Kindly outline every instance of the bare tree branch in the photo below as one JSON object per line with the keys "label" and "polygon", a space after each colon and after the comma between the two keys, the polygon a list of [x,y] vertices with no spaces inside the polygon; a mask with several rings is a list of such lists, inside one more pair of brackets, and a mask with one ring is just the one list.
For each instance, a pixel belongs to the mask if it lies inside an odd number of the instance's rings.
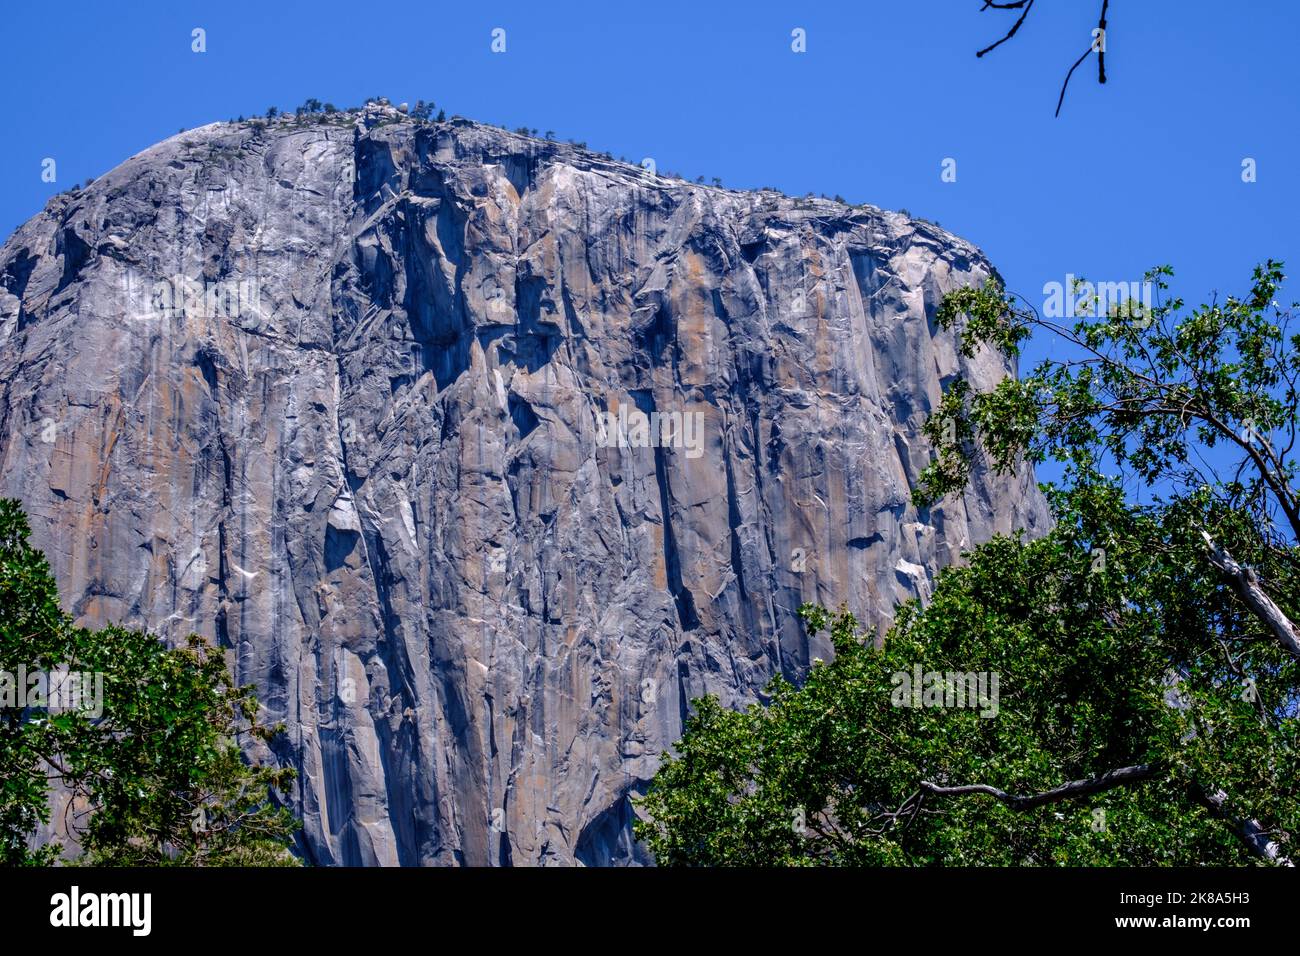
{"label": "bare tree branch", "polygon": [[1087,49],[1071,67],[1066,76],[1061,88],[1056,109],[1054,116],[1059,117],[1067,87],[1074,71],[1087,57],[1092,51],[1092,45]]}
{"label": "bare tree branch", "polygon": [[[904,807],[922,794],[941,796],[960,796],[978,794],[992,796],[1012,809],[1019,811],[1089,795],[1153,779],[1164,769],[1154,764],[1143,764],[1118,768],[1095,778],[1072,781],[1050,790],[1033,794],[1012,794],[987,784],[975,784],[956,786],[941,786],[928,781],[922,782],[919,791],[905,802]],[[1284,853],[1283,845],[1255,819],[1235,817],[1227,809],[1228,794],[1221,789],[1211,791],[1194,785],[1191,789],[1194,798],[1214,816],[1228,824],[1234,833],[1252,853],[1267,861],[1280,866],[1291,867],[1295,864]]]}
{"label": "bare tree branch", "polygon": [[1101,43],[1099,51],[1099,71],[1098,82],[1103,85],[1106,83],[1105,62],[1105,34],[1107,23],[1106,15],[1109,3],[1109,0],[1103,0],[1098,26],[1100,33]]}
{"label": "bare tree branch", "polygon": [[[1075,62],[1067,73],[1059,94],[1057,107],[1054,115],[1059,117],[1067,87],[1074,72],[1093,51],[1098,52],[1098,82],[1103,85],[1107,82],[1105,67],[1105,37],[1109,0],[1103,0],[1098,21],[1098,33],[1086,51]],[[1033,7],[1035,0],[1008,0],[1008,2],[995,2],[995,0],[985,0],[981,12],[988,9],[1011,10],[1021,10],[1020,15],[1008,32],[1002,37],[990,45],[976,52],[976,57],[980,58],[1014,37],[1022,26]]]}
{"label": "bare tree branch", "polygon": [[980,58],[1011,38],[1016,34],[1028,15],[1033,6],[1034,0],[1018,0],[1018,2],[1002,3],[991,2],[991,0],[985,0],[985,5],[980,11],[991,8],[1000,9],[1012,9],[1023,8],[1023,12],[1006,35],[989,46],[977,52],[976,57]]}
{"label": "bare tree branch", "polygon": [[1233,816],[1226,811],[1227,794],[1221,789],[1210,792],[1200,788],[1194,788],[1194,795],[1199,803],[1207,809],[1214,816],[1228,823],[1239,839],[1254,853],[1263,859],[1280,866],[1293,867],[1294,863],[1283,854],[1282,846],[1272,838],[1270,831],[1265,830],[1259,822],[1253,819],[1244,819]]}
{"label": "bare tree branch", "polygon": [[1270,628],[1286,650],[1296,657],[1300,657],[1300,631],[1296,627],[1262,588],[1254,571],[1243,567],[1203,529],[1201,533],[1209,549],[1211,562],[1223,575],[1232,589],[1253,613]]}
{"label": "bare tree branch", "polygon": [[1095,778],[1072,781],[1048,791],[1032,794],[1011,794],[986,784],[975,784],[947,787],[924,781],[920,786],[922,791],[938,796],[959,796],[973,794],[991,795],[1014,810],[1021,811],[1044,805],[1100,792],[1152,779],[1161,771],[1155,764],[1142,764],[1115,769]]}

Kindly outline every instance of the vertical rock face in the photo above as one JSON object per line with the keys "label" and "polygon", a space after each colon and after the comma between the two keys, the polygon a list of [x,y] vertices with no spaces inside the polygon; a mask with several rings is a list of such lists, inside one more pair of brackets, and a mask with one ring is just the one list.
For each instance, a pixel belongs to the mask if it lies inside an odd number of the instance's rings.
{"label": "vertical rock face", "polygon": [[991,534],[1042,525],[1044,512],[1029,475],[980,475],[967,498],[918,514],[908,492],[929,454],[919,429],[945,381],[963,370],[987,386],[1008,371],[989,355],[968,364],[930,320],[943,292],[991,274],[979,251],[933,226],[872,208],[689,185],[571,147],[461,121],[423,124],[376,106],[310,123],[214,124],[171,139],[131,159],[84,190],[57,197],[0,248],[0,494],[23,500],[71,612],[86,625],[120,620],[176,639],[194,630],[230,648],[237,679],[258,685],[268,716],[290,727],[274,757],[298,765],[304,856],[319,864],[601,864],[646,861],[630,837],[631,801],[681,731],[689,700],[708,691],[741,704],[778,672],[794,677],[829,648],[807,638],[793,612],[804,601],[846,605],[879,626],[899,601],[927,592],[936,570]]}

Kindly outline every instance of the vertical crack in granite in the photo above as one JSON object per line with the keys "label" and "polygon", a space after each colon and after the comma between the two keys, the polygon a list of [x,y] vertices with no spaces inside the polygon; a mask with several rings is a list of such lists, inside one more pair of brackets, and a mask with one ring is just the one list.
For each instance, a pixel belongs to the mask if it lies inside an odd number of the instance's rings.
{"label": "vertical crack in granite", "polygon": [[[978,475],[967,497],[918,514],[908,491],[930,454],[919,429],[948,379],[964,371],[985,387],[1009,371],[988,353],[968,362],[931,320],[942,293],[993,274],[979,250],[932,225],[869,207],[689,185],[579,149],[462,121],[419,125],[380,104],[360,114],[304,123],[215,124],[160,142],[79,191],[58,196],[0,247],[0,493],[23,500],[67,604],[84,624],[118,620],[177,639],[194,630],[232,649],[237,679],[257,684],[269,718],[286,722],[289,737],[259,756],[295,764],[302,854],[316,864],[600,864],[649,862],[631,838],[632,805],[703,692],[741,706],[779,672],[795,679],[830,646],[807,638],[793,613],[802,601],[848,606],[879,628],[901,600],[928,593],[935,572],[993,533],[1042,528],[1045,513],[1029,474]],[[700,416],[700,446],[621,447],[604,416],[619,409]]]}

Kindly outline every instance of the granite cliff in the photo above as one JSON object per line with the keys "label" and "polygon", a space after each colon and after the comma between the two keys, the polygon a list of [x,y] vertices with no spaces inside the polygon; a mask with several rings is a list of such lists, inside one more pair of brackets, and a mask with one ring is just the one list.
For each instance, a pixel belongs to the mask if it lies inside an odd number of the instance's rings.
{"label": "granite cliff", "polygon": [[630,837],[631,801],[680,732],[690,699],[710,691],[735,704],[752,699],[774,673],[795,677],[828,647],[807,638],[793,611],[804,601],[846,605],[882,626],[897,602],[928,591],[935,571],[993,533],[1043,527],[1044,512],[1030,475],[979,475],[967,497],[918,514],[908,490],[930,453],[919,429],[945,381],[963,370],[985,385],[1009,372],[990,354],[968,363],[931,321],[942,293],[992,274],[980,251],[933,225],[872,207],[694,185],[581,149],[461,120],[423,123],[379,103],[359,113],[200,127],[147,149],[83,189],[59,195],[0,247],[0,494],[22,499],[71,612],[86,625],[118,620],[176,639],[194,630],[230,648],[237,679],[258,685],[268,716],[290,728],[273,757],[297,765],[303,855],[317,864],[600,864],[646,861]]}

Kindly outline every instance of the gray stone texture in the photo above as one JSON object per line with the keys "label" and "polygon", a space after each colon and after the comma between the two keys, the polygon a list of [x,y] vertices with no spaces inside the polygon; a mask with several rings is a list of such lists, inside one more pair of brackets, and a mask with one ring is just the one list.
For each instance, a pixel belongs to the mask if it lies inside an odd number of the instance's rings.
{"label": "gray stone texture", "polygon": [[[753,699],[777,672],[795,679],[829,644],[807,638],[794,612],[804,600],[848,607],[882,628],[898,602],[928,592],[937,570],[994,533],[1043,528],[1045,511],[1030,474],[979,474],[966,497],[918,514],[909,489],[930,455],[920,428],[946,381],[963,372],[987,387],[1009,371],[990,353],[967,362],[932,320],[942,293],[992,274],[980,251],[931,224],[871,207],[693,185],[583,150],[465,121],[423,123],[376,104],[357,115],[204,126],[144,150],[83,190],[57,196],[0,248],[0,494],[23,500],[69,609],[85,625],[122,621],[176,640],[192,630],[228,646],[238,681],[257,684],[268,716],[289,726],[271,757],[297,765],[303,856],[319,865],[648,863],[631,838],[632,803],[681,729],[691,698],[713,692],[735,706]],[[623,404],[638,410],[698,414],[699,447],[602,447],[598,421]]]}

